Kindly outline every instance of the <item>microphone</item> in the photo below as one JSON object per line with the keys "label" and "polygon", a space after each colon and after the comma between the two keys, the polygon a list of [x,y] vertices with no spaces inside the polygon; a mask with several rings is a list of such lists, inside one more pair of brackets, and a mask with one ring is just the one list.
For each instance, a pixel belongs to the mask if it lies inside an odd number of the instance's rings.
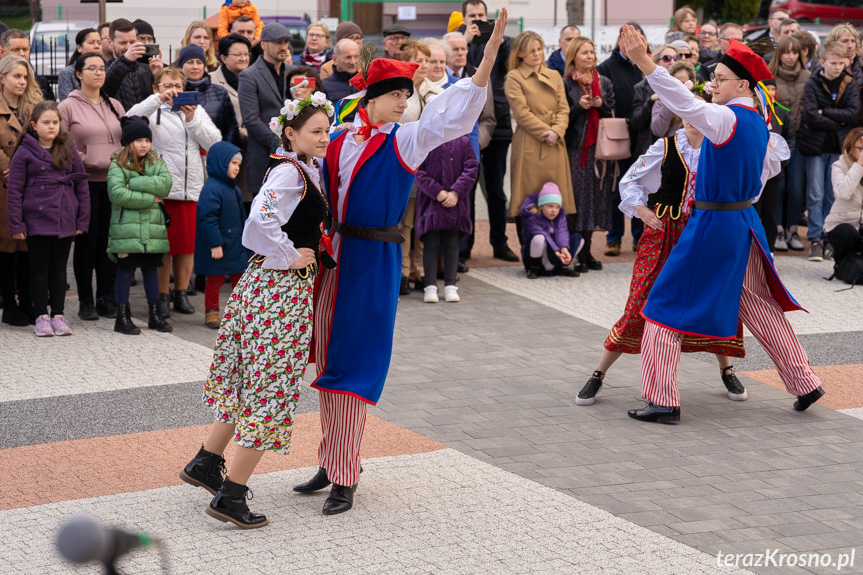
{"label": "microphone", "polygon": [[68,521],[61,527],[56,540],[58,551],[63,558],[73,563],[85,563],[91,561],[98,561],[106,565],[111,565],[122,556],[139,547],[148,547],[155,543],[154,539],[143,533],[131,533],[116,529],[104,527],[95,521],[87,517],[77,517]]}

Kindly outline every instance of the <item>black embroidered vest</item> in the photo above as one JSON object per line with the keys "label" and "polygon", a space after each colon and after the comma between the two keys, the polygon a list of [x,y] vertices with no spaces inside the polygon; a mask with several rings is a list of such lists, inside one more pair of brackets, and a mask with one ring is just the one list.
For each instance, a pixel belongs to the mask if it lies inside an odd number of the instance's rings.
{"label": "black embroidered vest", "polygon": [[264,179],[265,183],[269,174],[275,167],[287,163],[293,163],[304,181],[304,189],[299,203],[290,218],[281,228],[293,243],[295,248],[302,247],[312,249],[317,254],[323,228],[322,224],[329,215],[329,208],[326,200],[321,192],[298,162],[292,158],[271,154]]}
{"label": "black embroidered vest", "polygon": [[657,192],[649,195],[647,206],[654,211],[658,218],[662,218],[667,212],[673,220],[678,220],[683,212],[683,205],[691,171],[684,160],[677,146],[676,137],[672,136],[664,138],[664,152],[661,167],[661,183]]}

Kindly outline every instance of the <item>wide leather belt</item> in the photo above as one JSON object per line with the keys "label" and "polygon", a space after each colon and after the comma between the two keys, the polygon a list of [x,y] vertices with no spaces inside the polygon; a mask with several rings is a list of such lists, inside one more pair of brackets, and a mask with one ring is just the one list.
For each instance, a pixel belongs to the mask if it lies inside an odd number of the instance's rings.
{"label": "wide leather belt", "polygon": [[693,201],[693,209],[716,211],[738,211],[746,209],[752,206],[752,200],[745,200],[745,201],[729,203],[719,202]]}
{"label": "wide leather belt", "polygon": [[405,237],[398,232],[398,226],[378,227],[363,227],[332,221],[332,229],[344,237],[351,237],[369,240],[401,244],[405,242]]}

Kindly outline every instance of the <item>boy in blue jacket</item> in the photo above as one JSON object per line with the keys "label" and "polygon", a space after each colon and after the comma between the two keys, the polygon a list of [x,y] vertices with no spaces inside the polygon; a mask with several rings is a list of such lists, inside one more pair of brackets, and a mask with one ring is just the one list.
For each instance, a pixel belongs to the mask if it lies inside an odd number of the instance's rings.
{"label": "boy in blue jacket", "polygon": [[232,288],[236,285],[247,266],[250,253],[241,243],[245,219],[245,212],[240,189],[236,186],[236,179],[243,158],[240,149],[232,144],[222,141],[212,146],[207,155],[207,170],[209,177],[201,191],[197,206],[196,225],[196,239],[194,261],[196,274],[206,276],[205,299],[205,324],[212,329],[219,328],[221,320],[219,293],[227,275],[231,277]]}

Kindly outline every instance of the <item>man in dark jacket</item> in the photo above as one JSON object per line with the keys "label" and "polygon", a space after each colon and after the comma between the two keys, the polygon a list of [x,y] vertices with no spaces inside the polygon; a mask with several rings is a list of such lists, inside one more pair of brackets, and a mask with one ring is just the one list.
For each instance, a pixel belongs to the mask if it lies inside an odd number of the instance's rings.
{"label": "man in dark jacket", "polygon": [[802,123],[797,140],[799,152],[805,157],[807,188],[807,236],[810,241],[809,260],[819,262],[824,260],[823,229],[824,217],[829,211],[833,201],[831,170],[832,164],[838,160],[846,136],[856,123],[860,108],[860,95],[853,78],[845,72],[847,60],[844,46],[838,42],[831,42],[824,45],[821,56],[821,70],[811,76],[804,88]]}
{"label": "man in dark jacket", "polygon": [[[504,182],[508,149],[513,136],[509,106],[504,90],[504,84],[511,47],[511,38],[504,37],[491,73],[490,86],[493,94],[495,115],[497,122],[490,144],[480,152],[489,214],[490,238],[494,257],[505,261],[516,262],[520,259],[508,246],[506,232],[506,196],[504,192]],[[473,66],[479,66],[482,60],[487,40],[484,41],[475,20],[488,21],[486,3],[482,0],[465,0],[462,8],[465,24],[458,29],[463,33],[468,46],[467,62]]]}
{"label": "man in dark jacket", "polygon": [[[355,76],[358,70],[360,46],[353,40],[345,38],[336,43],[333,49],[333,73],[322,81],[324,90],[330,100],[334,102],[357,92],[356,88],[350,83],[350,79]],[[355,114],[353,113],[346,117],[346,122],[352,122]]]}
{"label": "man in dark jacket", "polygon": [[[616,118],[625,118],[631,121],[635,94],[634,86],[643,80],[644,76],[631,60],[626,55],[620,36],[610,57],[597,66],[596,70],[600,75],[608,78],[612,81],[615,97],[615,106],[614,110]],[[605,255],[619,255],[621,242],[625,228],[625,216],[618,208],[620,201],[619,189],[615,187],[612,196],[612,229],[607,233]],[[643,224],[641,220],[634,217],[631,221],[631,230],[633,238],[633,246],[635,250],[643,230]],[[621,174],[625,173],[633,162],[631,157],[618,162]],[[633,149],[637,141],[637,132],[630,127],[630,136]],[[637,23],[629,22],[638,32],[644,35],[643,31]]]}
{"label": "man in dark jacket", "polygon": [[580,36],[580,30],[577,26],[569,25],[562,28],[559,39],[559,48],[550,55],[547,62],[547,66],[551,69],[557,71],[562,77],[565,73],[565,55],[566,49],[570,42]]}
{"label": "man in dark jacket", "polygon": [[108,62],[104,90],[108,96],[117,98],[126,110],[141,102],[153,93],[153,86],[154,72],[162,68],[163,64],[159,58],[152,58],[149,64],[140,60],[145,51],[144,43],[137,40],[137,32],[132,22],[122,18],[113,21],[109,29],[109,36],[114,54],[114,59]]}

